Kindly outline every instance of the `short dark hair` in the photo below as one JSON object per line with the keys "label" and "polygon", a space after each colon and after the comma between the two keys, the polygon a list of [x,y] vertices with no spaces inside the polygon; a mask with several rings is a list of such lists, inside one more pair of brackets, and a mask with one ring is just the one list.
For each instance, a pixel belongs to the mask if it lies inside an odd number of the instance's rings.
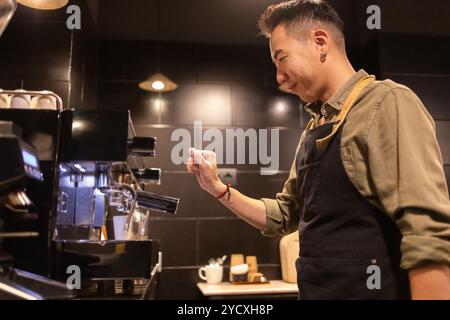
{"label": "short dark hair", "polygon": [[291,34],[299,34],[299,31],[305,31],[305,25],[308,24],[315,26],[319,25],[331,34],[334,40],[337,44],[345,49],[344,30],[344,24],[335,9],[329,5],[325,0],[291,0],[289,1],[283,1],[269,6],[261,16],[258,23],[261,33],[268,38],[273,31],[278,25],[283,25]]}

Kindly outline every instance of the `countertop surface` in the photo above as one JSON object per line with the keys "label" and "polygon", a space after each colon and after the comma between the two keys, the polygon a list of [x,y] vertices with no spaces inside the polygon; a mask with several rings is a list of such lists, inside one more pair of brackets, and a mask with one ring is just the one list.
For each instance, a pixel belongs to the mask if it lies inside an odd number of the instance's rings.
{"label": "countertop surface", "polygon": [[233,284],[229,282],[223,282],[219,284],[209,284],[202,282],[197,283],[197,286],[200,290],[204,296],[225,295],[241,295],[258,294],[275,294],[298,293],[298,288],[296,283],[290,283],[280,280],[272,280],[268,283],[256,284]]}

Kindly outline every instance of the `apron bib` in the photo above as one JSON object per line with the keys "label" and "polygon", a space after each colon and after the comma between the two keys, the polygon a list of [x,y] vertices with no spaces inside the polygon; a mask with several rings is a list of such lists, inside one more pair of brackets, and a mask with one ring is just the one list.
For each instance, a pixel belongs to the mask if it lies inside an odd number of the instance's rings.
{"label": "apron bib", "polygon": [[407,272],[399,268],[401,255],[400,250],[401,234],[394,221],[364,198],[355,187],[347,175],[342,162],[340,151],[342,130],[345,118],[358,94],[373,78],[363,78],[356,86],[346,101],[336,122],[322,125],[305,131],[296,161],[298,197],[303,207],[299,225],[300,245],[300,255],[296,263],[300,299],[409,299],[409,285]]}

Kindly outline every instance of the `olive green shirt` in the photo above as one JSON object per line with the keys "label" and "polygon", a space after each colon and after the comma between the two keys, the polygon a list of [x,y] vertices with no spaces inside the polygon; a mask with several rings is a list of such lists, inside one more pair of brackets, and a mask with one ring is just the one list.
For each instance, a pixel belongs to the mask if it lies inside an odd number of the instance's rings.
{"label": "olive green shirt", "polygon": [[[391,217],[396,223],[403,236],[401,244],[402,259],[400,268],[407,269],[415,268],[434,263],[450,265],[450,204],[447,185],[443,168],[442,158],[436,137],[434,121],[418,97],[408,88],[389,80],[371,82],[361,93],[355,102],[342,129],[341,144],[341,159],[346,172],[355,187],[367,200]],[[266,236],[291,233],[297,230],[303,206],[299,202],[296,183],[297,175],[294,159],[290,173],[281,193],[276,193],[276,199],[261,199],[266,207],[266,227],[261,233]],[[335,121],[344,101],[356,83],[368,73],[361,69],[323,105],[319,102],[306,105],[305,109],[309,112],[314,120],[313,128],[317,126],[321,113],[327,122]]]}

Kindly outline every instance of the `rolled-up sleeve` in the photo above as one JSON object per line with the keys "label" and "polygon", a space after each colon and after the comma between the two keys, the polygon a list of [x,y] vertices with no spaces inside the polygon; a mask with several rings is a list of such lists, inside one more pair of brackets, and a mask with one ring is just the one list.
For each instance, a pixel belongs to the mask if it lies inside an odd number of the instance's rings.
{"label": "rolled-up sleeve", "polygon": [[[297,230],[300,216],[300,210],[297,192],[297,179],[295,159],[290,170],[290,174],[283,187],[282,192],[277,193],[275,199],[263,198],[259,200],[263,201],[266,207],[266,227],[260,232],[265,236],[272,237],[278,234],[282,234],[283,235],[291,233]],[[297,148],[297,154],[299,146]]]}
{"label": "rolled-up sleeve", "polygon": [[403,236],[401,246],[402,257],[401,262],[401,269],[412,269],[434,263],[450,265],[450,203],[448,195],[448,189],[443,168],[443,162],[436,136],[434,121],[423,105],[419,98],[408,88],[402,86],[391,90],[380,104],[367,130],[368,165],[371,179],[381,204],[386,212],[397,224]]}

